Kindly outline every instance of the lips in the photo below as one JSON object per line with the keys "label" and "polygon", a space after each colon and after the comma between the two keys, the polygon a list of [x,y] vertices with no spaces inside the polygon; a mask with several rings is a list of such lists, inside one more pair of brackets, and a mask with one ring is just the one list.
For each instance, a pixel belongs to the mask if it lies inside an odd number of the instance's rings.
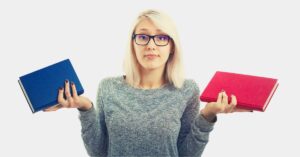
{"label": "lips", "polygon": [[149,54],[144,56],[149,57],[154,57],[158,55],[153,54]]}
{"label": "lips", "polygon": [[149,59],[153,59],[159,56],[154,54],[153,54],[149,54],[144,56]]}

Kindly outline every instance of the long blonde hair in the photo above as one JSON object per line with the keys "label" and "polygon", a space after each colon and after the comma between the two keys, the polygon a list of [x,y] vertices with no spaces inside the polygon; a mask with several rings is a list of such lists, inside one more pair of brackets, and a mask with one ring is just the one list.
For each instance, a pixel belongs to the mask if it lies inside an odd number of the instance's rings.
{"label": "long blonde hair", "polygon": [[129,36],[129,41],[123,67],[126,75],[126,82],[134,87],[136,87],[140,84],[141,78],[138,66],[139,66],[133,47],[132,36],[135,31],[136,27],[142,20],[147,19],[151,20],[152,22],[164,32],[168,34],[172,39],[172,43],[173,43],[170,55],[168,60],[166,64],[166,68],[165,70],[164,77],[168,82],[172,84],[177,88],[181,88],[183,84],[184,80],[183,63],[182,65],[181,48],[179,39],[175,25],[170,17],[166,14],[160,11],[154,10],[147,10],[142,12],[134,22],[131,30]]}

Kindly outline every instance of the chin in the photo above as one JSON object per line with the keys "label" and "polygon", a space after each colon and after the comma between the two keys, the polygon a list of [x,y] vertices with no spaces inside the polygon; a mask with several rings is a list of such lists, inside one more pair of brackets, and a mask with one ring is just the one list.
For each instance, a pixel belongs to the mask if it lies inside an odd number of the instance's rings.
{"label": "chin", "polygon": [[158,66],[144,66],[144,69],[149,70],[153,70],[159,68]]}
{"label": "chin", "polygon": [[157,65],[153,64],[145,64],[144,63],[143,68],[147,70],[152,70],[160,68],[162,65],[159,65],[155,64]]}

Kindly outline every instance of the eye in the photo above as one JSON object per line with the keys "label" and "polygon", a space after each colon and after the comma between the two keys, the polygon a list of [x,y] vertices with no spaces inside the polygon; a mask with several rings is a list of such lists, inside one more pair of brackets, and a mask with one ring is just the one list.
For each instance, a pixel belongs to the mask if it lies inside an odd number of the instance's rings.
{"label": "eye", "polygon": [[169,37],[165,35],[159,35],[158,38],[159,40],[164,41],[169,40]]}
{"label": "eye", "polygon": [[137,35],[137,38],[140,40],[148,40],[148,36],[146,35]]}

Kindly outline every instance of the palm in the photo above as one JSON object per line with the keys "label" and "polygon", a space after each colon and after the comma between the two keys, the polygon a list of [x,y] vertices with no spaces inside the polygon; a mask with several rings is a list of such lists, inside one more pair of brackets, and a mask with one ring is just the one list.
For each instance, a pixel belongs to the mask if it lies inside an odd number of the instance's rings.
{"label": "palm", "polygon": [[225,92],[225,91],[219,93],[218,98],[216,102],[211,102],[206,104],[205,109],[205,110],[209,111],[209,113],[217,114],[220,113],[224,113],[241,112],[251,112],[251,110],[241,109],[236,107],[237,103],[237,100],[235,96],[233,95],[231,95],[231,101],[228,105],[228,97]]}
{"label": "palm", "polygon": [[[92,102],[86,97],[82,96],[78,96],[75,84],[72,83],[71,85],[72,93],[74,95],[71,95],[69,84],[69,81],[66,81],[65,85],[65,89],[63,89],[61,88],[58,93],[58,104],[49,108],[48,108],[43,111],[55,111],[62,108],[75,108],[87,110],[88,109],[92,106]],[[66,99],[64,98],[64,94],[66,95]]]}

